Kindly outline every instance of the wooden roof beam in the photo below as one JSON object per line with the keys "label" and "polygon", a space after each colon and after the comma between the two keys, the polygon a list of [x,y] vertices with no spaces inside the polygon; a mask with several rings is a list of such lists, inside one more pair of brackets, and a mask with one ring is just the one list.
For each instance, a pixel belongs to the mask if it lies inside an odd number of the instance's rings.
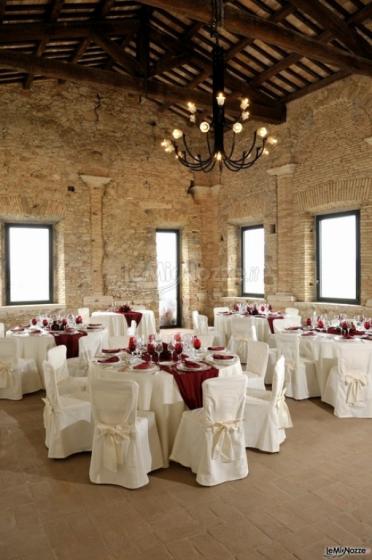
{"label": "wooden roof beam", "polygon": [[107,53],[114,61],[131,75],[133,76],[140,75],[142,69],[140,64],[135,58],[128,54],[123,50],[115,43],[98,32],[91,32],[91,39]]}
{"label": "wooden roof beam", "polygon": [[[224,26],[227,31],[246,37],[258,39],[270,44],[275,45],[310,58],[347,70],[354,73],[372,76],[372,60],[351,54],[331,46],[321,43],[302,34],[283,27],[277,24],[241,11],[235,8],[226,6],[224,17]],[[191,19],[209,23],[211,18],[210,2],[206,0],[139,0],[140,3],[178,13]]]}
{"label": "wooden roof beam", "polygon": [[0,22],[1,24],[4,19],[6,4],[6,0],[0,0]]}
{"label": "wooden roof beam", "polygon": [[356,33],[352,27],[349,27],[345,20],[340,17],[332,10],[317,0],[290,0],[294,7],[308,14],[324,28],[324,30],[330,31],[334,37],[338,39],[344,44],[353,52],[361,56],[371,56],[371,49],[368,43],[360,36]]}
{"label": "wooden roof beam", "polygon": [[[177,103],[188,102],[191,97],[198,106],[210,108],[210,94],[198,91],[192,91],[187,88],[172,86],[155,81],[147,82],[141,78],[134,78],[115,72],[86,67],[80,65],[42,58],[32,55],[28,55],[0,49],[0,67],[7,68],[15,68],[20,71],[40,75],[48,78],[68,80],[122,89],[141,95],[147,94],[165,102],[172,101]],[[279,106],[268,107],[256,104],[252,109],[252,113],[256,117],[267,122],[276,123],[284,122],[286,116],[285,107]],[[235,116],[240,114],[239,102],[234,100],[231,104],[231,111]]]}

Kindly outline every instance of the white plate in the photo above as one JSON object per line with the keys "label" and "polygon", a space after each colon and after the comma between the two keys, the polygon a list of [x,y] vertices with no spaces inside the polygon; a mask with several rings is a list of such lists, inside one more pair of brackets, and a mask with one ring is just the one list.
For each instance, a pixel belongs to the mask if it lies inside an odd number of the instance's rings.
{"label": "white plate", "polygon": [[177,364],[173,361],[161,361],[159,364],[159,366],[164,366],[171,367]]}
{"label": "white plate", "polygon": [[200,363],[198,368],[189,368],[182,362],[176,365],[177,370],[185,372],[198,372],[207,370],[210,367],[206,364],[202,363]]}

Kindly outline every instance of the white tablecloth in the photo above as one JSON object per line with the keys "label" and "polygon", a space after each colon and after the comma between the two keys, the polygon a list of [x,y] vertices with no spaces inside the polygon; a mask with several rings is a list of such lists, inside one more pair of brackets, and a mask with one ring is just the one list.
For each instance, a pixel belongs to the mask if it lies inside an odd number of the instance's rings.
{"label": "white tablecloth", "polygon": [[[125,378],[139,383],[139,393],[138,410],[149,410],[154,411],[162,449],[164,467],[169,467],[169,458],[178,426],[186,406],[179,391],[177,384],[172,374],[161,371],[154,374],[150,374],[142,372],[124,372]],[[233,376],[242,374],[242,369],[239,361],[234,364],[227,366],[216,366],[219,370],[219,376]],[[94,367],[104,368],[108,371],[115,371],[117,368],[110,368],[106,366],[95,366]]]}
{"label": "white tablecloth", "polygon": [[[231,336],[231,320],[234,314],[226,315],[228,314],[216,314],[215,322],[215,326],[222,344],[222,340],[226,346]],[[267,342],[271,333],[269,323],[266,317],[258,316],[252,316],[240,315],[253,320],[253,323],[256,328],[257,340]]]}
{"label": "white tablecloth", "polygon": [[[41,375],[42,373],[42,364],[45,359],[46,361],[48,350],[56,345],[54,336],[50,333],[46,333],[35,335],[31,335],[27,333],[15,334],[11,331],[7,331],[6,336],[9,337],[13,337],[17,342],[18,357],[26,359],[34,359]],[[88,332],[87,336],[95,339],[100,338],[100,346],[103,347],[108,345],[108,332],[106,328],[102,330],[93,332]]]}
{"label": "white tablecloth", "polygon": [[287,336],[300,336],[300,352],[301,356],[315,362],[321,397],[323,396],[329,373],[332,367],[337,366],[337,348],[341,345],[348,345],[352,344],[353,346],[368,345],[372,353],[372,342],[363,340],[356,338],[352,340],[345,340],[334,335],[330,335],[323,333],[319,333],[313,336],[303,336],[299,333],[291,332]]}
{"label": "white tablecloth", "polygon": [[[107,311],[103,312],[101,311],[92,312],[92,322],[100,322],[108,328],[109,336],[123,336],[127,334],[127,324],[124,314]],[[156,324],[154,312],[151,310],[142,310],[139,311],[142,315],[141,321],[137,327],[137,334],[146,338],[146,342],[149,335],[156,335]]]}

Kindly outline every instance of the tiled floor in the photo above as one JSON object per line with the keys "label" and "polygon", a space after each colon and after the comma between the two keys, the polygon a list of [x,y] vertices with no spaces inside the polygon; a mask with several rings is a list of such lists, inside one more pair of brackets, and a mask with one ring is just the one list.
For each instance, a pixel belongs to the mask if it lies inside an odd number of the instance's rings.
{"label": "tiled floor", "polygon": [[43,441],[41,392],[17,402],[0,401],[0,560],[258,560],[322,559],[325,545],[372,546],[372,420],[336,419],[330,409],[316,400],[289,403],[295,427],[288,434],[288,438],[279,455],[270,455],[248,450],[250,473],[245,480],[209,488],[198,487],[191,472],[177,465],[152,474],[150,484],[143,489],[131,491],[118,487],[91,485],[88,478],[89,454],[81,454],[65,460],[48,460]]}

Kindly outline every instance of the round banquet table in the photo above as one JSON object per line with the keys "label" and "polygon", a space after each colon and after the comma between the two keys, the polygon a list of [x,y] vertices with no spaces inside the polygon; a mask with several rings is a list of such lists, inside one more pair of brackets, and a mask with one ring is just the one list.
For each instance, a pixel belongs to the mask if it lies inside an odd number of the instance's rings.
{"label": "round banquet table", "polygon": [[[175,437],[183,412],[187,409],[173,375],[163,371],[159,371],[154,374],[142,372],[124,371],[123,374],[127,380],[135,381],[139,386],[139,390],[138,409],[146,411],[150,410],[154,412],[162,450],[164,468],[169,467],[169,458]],[[233,364],[226,366],[213,366],[219,370],[218,376],[231,376],[242,375],[242,368],[239,360]],[[117,368],[102,366],[95,364],[91,364],[91,368],[99,368],[102,373],[102,369],[108,372],[116,372]]]}
{"label": "round banquet table", "polygon": [[[92,313],[91,318],[105,325],[109,332],[109,336],[126,336],[128,327],[124,314],[110,311],[97,311]],[[155,335],[157,331],[155,317],[153,310],[141,310],[142,317],[137,327],[136,331],[139,336],[143,336],[147,340],[149,335]]]}
{"label": "round banquet table", "polygon": [[316,369],[321,397],[323,396],[329,373],[333,366],[337,366],[338,358],[338,350],[339,345],[345,345],[362,346],[369,345],[372,358],[372,342],[363,340],[357,337],[350,340],[346,340],[334,335],[323,333],[318,333],[315,335],[303,335],[298,332],[294,331],[292,333],[287,331],[288,336],[300,336],[300,355],[305,358],[315,362]]}
{"label": "round banquet table", "polygon": [[[14,338],[17,343],[17,352],[19,358],[28,359],[34,359],[40,374],[42,375],[42,367],[43,361],[47,359],[47,353],[49,349],[55,347],[56,345],[55,337],[50,332],[44,332],[41,334],[30,335],[28,331],[17,334],[11,331],[7,331],[6,336]],[[100,349],[108,344],[108,332],[106,328],[98,331],[87,331],[87,336],[91,339],[97,342],[97,348]],[[61,332],[61,336],[73,336]]]}
{"label": "round banquet table", "polygon": [[[260,341],[267,342],[271,334],[269,318],[265,316],[249,315],[244,315],[237,313],[217,313],[215,319],[215,325],[219,338],[224,345],[227,345],[231,335],[231,319],[235,314],[243,317],[247,317],[247,319],[252,319],[253,323],[256,328],[257,338]],[[269,317],[273,320],[283,316],[279,313],[278,316],[273,315]]]}

